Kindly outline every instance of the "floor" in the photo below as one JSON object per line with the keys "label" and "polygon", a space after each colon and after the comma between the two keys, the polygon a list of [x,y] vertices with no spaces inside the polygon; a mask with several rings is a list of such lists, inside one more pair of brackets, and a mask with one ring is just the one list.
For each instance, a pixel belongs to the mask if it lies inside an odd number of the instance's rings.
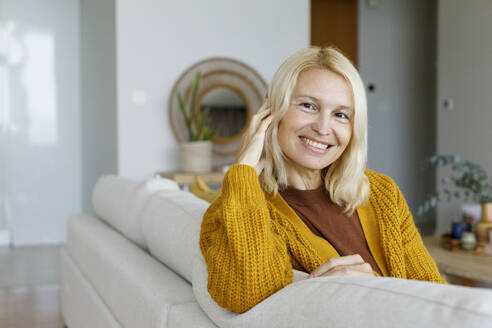
{"label": "floor", "polygon": [[0,247],[0,328],[60,328],[64,326],[61,314],[59,296],[59,246],[45,246],[41,247],[20,247],[16,248]]}

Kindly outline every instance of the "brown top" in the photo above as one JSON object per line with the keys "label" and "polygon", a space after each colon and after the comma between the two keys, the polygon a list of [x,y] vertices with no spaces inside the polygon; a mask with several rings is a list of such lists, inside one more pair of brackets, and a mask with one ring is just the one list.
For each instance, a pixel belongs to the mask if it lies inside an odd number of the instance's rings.
{"label": "brown top", "polygon": [[279,193],[297,214],[311,231],[318,236],[328,241],[337,251],[342,256],[357,254],[361,255],[365,262],[369,263],[375,272],[382,276],[382,274],[369,249],[357,212],[350,216],[346,215],[342,213],[343,209],[332,202],[323,185],[321,187],[311,190],[300,190],[290,187]]}

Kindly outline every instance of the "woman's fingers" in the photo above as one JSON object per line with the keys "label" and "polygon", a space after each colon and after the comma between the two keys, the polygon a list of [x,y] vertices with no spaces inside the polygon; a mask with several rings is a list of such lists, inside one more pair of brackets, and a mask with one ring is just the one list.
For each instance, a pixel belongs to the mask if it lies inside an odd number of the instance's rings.
{"label": "woman's fingers", "polygon": [[311,278],[319,276],[328,271],[338,266],[345,266],[361,264],[365,263],[361,256],[358,254],[354,254],[356,255],[343,256],[335,258],[330,259],[320,266],[311,272],[308,278]]}
{"label": "woman's fingers", "polygon": [[370,265],[364,261],[360,255],[356,254],[357,255],[343,256],[339,257],[330,259],[320,266],[314,270],[308,277],[309,278],[324,276],[346,275],[355,276],[375,276]]}
{"label": "woman's fingers", "polygon": [[266,130],[270,125],[273,119],[273,118],[271,115],[265,118],[261,121],[260,130],[261,128],[261,133],[264,134]]}
{"label": "woman's fingers", "polygon": [[262,155],[265,137],[265,133],[272,120],[271,112],[268,100],[266,100],[256,114],[252,117],[249,128],[243,136],[242,143],[236,159],[235,163],[249,165],[255,168],[258,174],[260,174],[265,164],[260,160]]}
{"label": "woman's fingers", "polygon": [[362,264],[358,264],[342,266],[337,266],[322,274],[319,276],[347,275],[373,275],[372,269],[370,265],[368,263],[364,263]]}
{"label": "woman's fingers", "polygon": [[257,130],[259,124],[264,120],[264,118],[268,116],[271,112],[267,102],[266,100],[265,102],[256,114],[254,114],[251,120],[250,126],[250,130],[252,131],[256,131],[256,128]]}

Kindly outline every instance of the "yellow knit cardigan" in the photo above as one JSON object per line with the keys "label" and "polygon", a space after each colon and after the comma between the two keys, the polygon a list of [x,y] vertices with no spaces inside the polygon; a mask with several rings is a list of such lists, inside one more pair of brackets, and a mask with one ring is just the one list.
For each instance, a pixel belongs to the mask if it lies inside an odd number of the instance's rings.
{"label": "yellow knit cardigan", "polygon": [[[233,165],[225,175],[219,197],[212,203],[205,213],[201,227],[200,246],[208,269],[208,290],[212,298],[221,306],[231,311],[241,313],[248,310],[269,296],[292,282],[292,269],[310,272],[331,258],[340,256],[330,243],[312,233],[309,229],[278,193],[272,196],[262,191],[255,169],[246,165]],[[415,225],[403,195],[391,178],[370,170],[365,170],[370,182],[370,198],[366,204],[356,209],[370,250],[384,277],[385,276],[445,283],[438,270],[435,263],[427,251]]]}

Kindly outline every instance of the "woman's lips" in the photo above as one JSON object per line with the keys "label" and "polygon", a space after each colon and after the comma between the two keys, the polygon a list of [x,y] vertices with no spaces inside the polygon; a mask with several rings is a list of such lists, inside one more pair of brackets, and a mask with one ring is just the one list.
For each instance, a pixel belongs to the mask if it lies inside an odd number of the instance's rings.
{"label": "woman's lips", "polygon": [[327,143],[322,143],[306,137],[301,136],[299,137],[302,143],[311,150],[320,153],[324,153],[333,145],[325,144]]}

